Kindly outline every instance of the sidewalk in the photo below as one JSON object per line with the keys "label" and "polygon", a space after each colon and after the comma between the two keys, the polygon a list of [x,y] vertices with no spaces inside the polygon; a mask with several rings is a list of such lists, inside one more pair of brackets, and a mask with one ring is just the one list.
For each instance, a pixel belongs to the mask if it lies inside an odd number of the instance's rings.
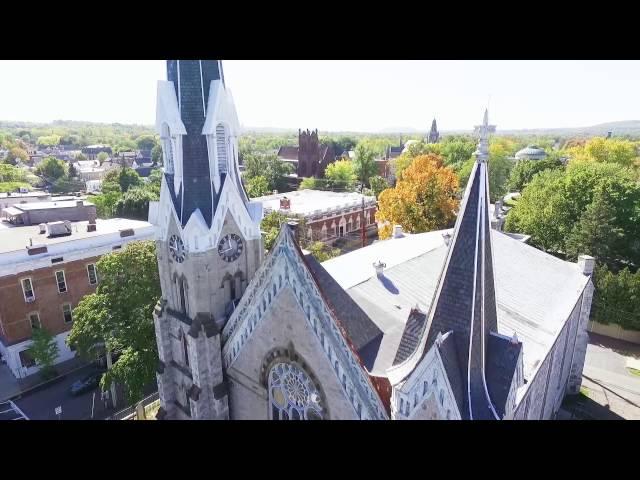
{"label": "sidewalk", "polygon": [[69,373],[89,365],[87,362],[77,357],[68,360],[55,365],[58,376],[45,382],[42,378],[39,372],[28,376],[22,379],[16,379],[6,365],[0,365],[0,401],[5,401],[33,390],[40,386],[48,385],[54,383],[63,378]]}

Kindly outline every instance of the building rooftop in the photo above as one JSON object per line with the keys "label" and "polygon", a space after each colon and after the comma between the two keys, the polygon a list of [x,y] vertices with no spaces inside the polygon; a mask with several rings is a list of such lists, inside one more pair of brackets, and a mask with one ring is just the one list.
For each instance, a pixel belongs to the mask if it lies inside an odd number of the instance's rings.
{"label": "building rooftop", "polygon": [[547,154],[545,150],[535,145],[530,145],[520,150],[515,154],[515,158],[519,159],[522,158],[537,159],[546,158]]}
{"label": "building rooftop", "polygon": [[11,192],[10,195],[7,193],[0,193],[0,199],[5,198],[26,198],[45,197],[50,195],[49,193],[42,191],[32,191],[25,193]]}
{"label": "building rooftop", "polygon": [[43,210],[52,209],[69,208],[76,207],[78,202],[82,201],[83,206],[93,206],[94,204],[83,199],[79,198],[78,199],[57,201],[37,202],[28,203],[24,204],[18,204],[13,206],[23,211],[28,211]]}
{"label": "building rooftop", "polygon": [[[35,245],[50,245],[63,244],[76,241],[120,232],[124,230],[154,227],[149,223],[144,221],[116,218],[111,219],[100,219],[96,220],[96,231],[91,232],[87,230],[88,221],[75,222],[71,222],[72,235],[53,237],[47,237],[46,233],[41,234],[40,229],[38,225],[30,226],[21,226],[10,228],[0,230],[0,255],[11,252],[24,251],[31,242]],[[0,265],[5,263],[0,259]]]}
{"label": "building rooftop", "polygon": [[[444,230],[412,235],[378,242],[322,263],[324,268],[384,333],[371,373],[382,377],[395,359],[405,326],[412,310],[416,308],[425,313],[429,311],[448,250],[442,235],[453,230]],[[530,378],[549,350],[589,280],[581,271],[577,264],[563,261],[499,232],[491,230],[494,254],[498,326],[498,333],[511,338],[515,332],[523,345],[524,376]],[[386,266],[381,277],[377,277],[372,264],[381,260]]]}
{"label": "building rooftop", "polygon": [[361,206],[363,197],[367,206],[376,201],[374,196],[365,196],[359,193],[353,192],[335,192],[305,189],[296,191],[265,196],[252,199],[254,201],[262,202],[265,212],[280,210],[280,200],[285,197],[290,200],[290,207],[287,211],[293,214],[304,216],[325,211],[330,211]]}

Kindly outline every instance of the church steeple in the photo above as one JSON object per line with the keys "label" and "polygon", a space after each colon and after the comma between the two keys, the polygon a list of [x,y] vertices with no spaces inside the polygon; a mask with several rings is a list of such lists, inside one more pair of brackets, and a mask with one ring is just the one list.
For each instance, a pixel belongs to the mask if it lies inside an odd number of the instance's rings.
{"label": "church steeple", "polygon": [[485,369],[490,332],[497,332],[497,320],[489,206],[489,190],[487,166],[489,133],[496,129],[488,124],[488,112],[485,111],[483,124],[476,129],[480,137],[475,155],[476,159],[465,193],[449,247],[448,254],[430,311],[426,329],[428,347],[433,343],[439,333],[453,332],[462,379],[465,384],[463,416],[472,419],[490,419],[497,418],[486,381]]}
{"label": "church steeple", "polygon": [[437,127],[436,119],[434,118],[432,122],[431,129],[428,136],[428,143],[437,143],[439,139],[440,136]]}
{"label": "church steeple", "polygon": [[499,344],[495,353],[493,348],[490,355],[489,346],[496,343],[490,333],[497,333],[497,315],[489,209],[488,158],[488,137],[495,127],[488,124],[488,113],[485,112],[484,123],[476,129],[480,137],[475,155],[476,159],[464,195],[451,239],[448,243],[447,257],[440,275],[436,291],[414,353],[387,371],[394,384],[407,377],[440,336],[451,332],[454,352],[456,376],[461,379],[461,390],[458,399],[460,415],[466,419],[497,419],[504,410],[501,405],[495,406],[490,395],[497,383],[488,384],[487,379],[495,380],[496,352],[503,347]]}
{"label": "church steeple", "polygon": [[160,82],[158,92],[157,127],[161,135],[165,160],[165,173],[174,208],[182,227],[186,226],[194,212],[199,211],[206,226],[210,228],[218,204],[221,187],[228,176],[232,177],[245,205],[249,201],[240,180],[237,164],[237,150],[236,141],[239,127],[231,98],[225,86],[221,62],[217,60],[167,60],[167,82]]}

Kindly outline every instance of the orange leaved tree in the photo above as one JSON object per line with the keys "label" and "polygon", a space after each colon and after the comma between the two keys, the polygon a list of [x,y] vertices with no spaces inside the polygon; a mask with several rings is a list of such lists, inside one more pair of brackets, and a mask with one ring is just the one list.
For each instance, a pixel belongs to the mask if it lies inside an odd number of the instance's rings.
{"label": "orange leaved tree", "polygon": [[458,178],[452,169],[444,166],[442,157],[436,154],[429,154],[416,157],[404,171],[401,179],[397,181],[396,187],[384,190],[379,197],[379,208],[376,216],[377,222],[385,224],[378,230],[381,240],[390,237],[394,225],[401,225],[406,232],[417,233],[449,227],[454,220],[459,201],[456,196],[458,189]]}

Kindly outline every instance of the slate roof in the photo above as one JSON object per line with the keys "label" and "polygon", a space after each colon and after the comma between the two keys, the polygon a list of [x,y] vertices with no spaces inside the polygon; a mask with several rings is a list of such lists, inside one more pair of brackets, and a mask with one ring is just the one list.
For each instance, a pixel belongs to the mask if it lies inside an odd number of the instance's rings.
{"label": "slate roof", "polygon": [[340,286],[311,254],[305,254],[303,258],[330,307],[346,331],[349,340],[354,346],[368,371],[371,371],[384,334],[352,298]]}
{"label": "slate roof", "polygon": [[426,320],[426,314],[417,309],[412,309],[404,329],[403,334],[393,364],[394,366],[404,361],[415,351],[418,346],[422,332],[424,331]]}
{"label": "slate roof", "polygon": [[504,414],[506,407],[506,403],[512,381],[517,369],[518,362],[518,358],[522,349],[522,342],[513,342],[510,338],[494,334],[489,335],[489,342],[488,355],[486,361],[486,378],[490,396],[493,402],[495,408],[501,419]]}
{"label": "slate roof", "polygon": [[454,337],[455,333],[450,331],[441,336],[437,345],[443,365],[457,405],[464,405],[464,387],[465,383],[461,374],[462,370],[460,367],[458,358],[459,358]]}
{"label": "slate roof", "polygon": [[279,158],[290,160],[298,160],[298,156],[299,146],[281,146],[279,149],[277,154]]}

